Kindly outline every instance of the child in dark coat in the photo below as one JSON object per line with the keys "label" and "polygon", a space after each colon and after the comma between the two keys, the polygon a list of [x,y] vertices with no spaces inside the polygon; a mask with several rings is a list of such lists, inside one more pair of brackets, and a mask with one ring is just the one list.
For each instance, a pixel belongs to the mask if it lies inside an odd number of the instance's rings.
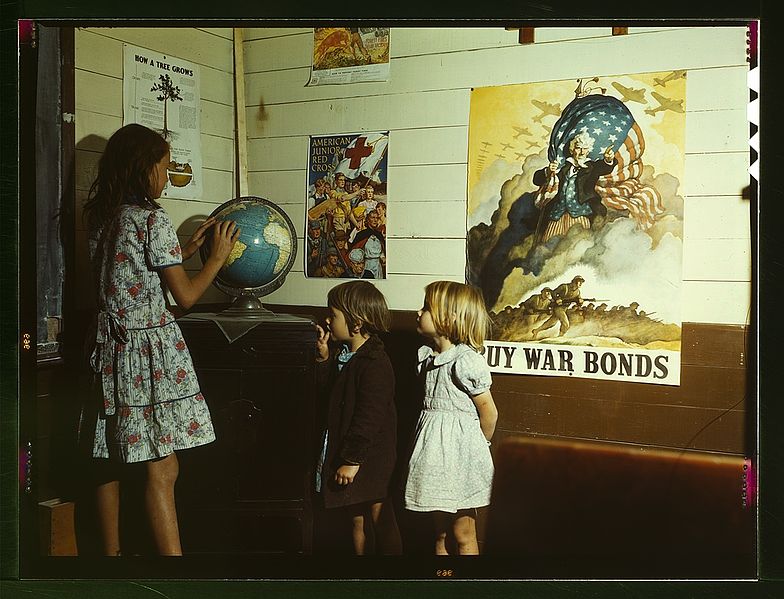
{"label": "child in dark coat", "polygon": [[[320,384],[330,392],[321,454],[317,466],[316,486],[323,496],[325,508],[344,508],[350,518],[354,551],[356,555],[377,554],[393,555],[401,553],[401,541],[392,504],[388,498],[390,483],[396,460],[396,411],[394,401],[394,372],[378,333],[388,330],[391,318],[384,296],[371,282],[353,281],[341,284],[331,289],[328,295],[329,316],[326,320],[327,332],[318,326],[317,367]],[[330,352],[329,338],[338,343],[336,349]]]}

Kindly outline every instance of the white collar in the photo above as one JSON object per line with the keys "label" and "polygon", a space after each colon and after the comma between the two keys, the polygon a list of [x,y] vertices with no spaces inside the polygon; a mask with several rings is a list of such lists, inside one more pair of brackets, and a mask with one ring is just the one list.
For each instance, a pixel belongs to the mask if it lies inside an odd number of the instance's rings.
{"label": "white collar", "polygon": [[443,352],[437,353],[429,346],[423,346],[418,349],[418,359],[420,363],[423,362],[432,356],[434,356],[433,364],[436,366],[440,366],[449,362],[469,351],[474,351],[471,347],[465,344],[458,344],[452,346]]}

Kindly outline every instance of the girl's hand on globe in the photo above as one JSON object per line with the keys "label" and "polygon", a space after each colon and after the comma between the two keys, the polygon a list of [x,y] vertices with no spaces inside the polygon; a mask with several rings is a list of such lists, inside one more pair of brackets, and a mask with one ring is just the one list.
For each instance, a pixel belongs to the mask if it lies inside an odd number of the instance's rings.
{"label": "girl's hand on globe", "polygon": [[316,361],[321,362],[326,361],[329,357],[329,349],[328,344],[330,333],[324,330],[320,325],[316,325],[318,335],[316,344],[317,356]]}
{"label": "girl's hand on globe", "polygon": [[193,256],[203,244],[206,238],[205,235],[208,228],[216,222],[214,217],[209,217],[199,226],[182,249],[182,256],[183,260],[186,260]]}
{"label": "girl's hand on globe", "polygon": [[226,220],[226,221],[215,222],[213,226],[213,232],[211,244],[211,251],[209,260],[214,260],[223,265],[234,247],[235,243],[239,237],[240,230],[235,221]]}

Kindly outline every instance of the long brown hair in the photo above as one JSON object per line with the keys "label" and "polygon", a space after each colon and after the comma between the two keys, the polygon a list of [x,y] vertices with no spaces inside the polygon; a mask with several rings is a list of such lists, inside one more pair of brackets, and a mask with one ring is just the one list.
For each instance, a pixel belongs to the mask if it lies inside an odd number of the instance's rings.
{"label": "long brown hair", "polygon": [[160,134],[139,124],[129,124],[117,130],[109,139],[98,165],[98,174],[90,189],[84,211],[89,227],[99,229],[107,223],[120,205],[124,203],[132,203],[157,209],[161,206],[150,197],[150,176],[155,166],[163,157],[169,149],[169,145]]}

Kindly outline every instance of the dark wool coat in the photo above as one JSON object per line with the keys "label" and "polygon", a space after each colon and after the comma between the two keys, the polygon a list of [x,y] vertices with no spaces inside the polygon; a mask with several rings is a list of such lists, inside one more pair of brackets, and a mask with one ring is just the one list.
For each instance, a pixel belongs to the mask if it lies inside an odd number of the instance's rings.
{"label": "dark wool coat", "polygon": [[[327,390],[326,414],[322,413],[322,422],[328,429],[327,453],[322,476],[322,491],[325,507],[330,508],[383,499],[389,495],[389,486],[396,460],[396,439],[397,419],[394,397],[395,378],[391,363],[381,340],[375,335],[369,338],[338,373],[335,355],[325,362],[317,364],[320,381]],[[338,466],[352,463],[361,465],[353,483],[339,486],[334,479]]]}

